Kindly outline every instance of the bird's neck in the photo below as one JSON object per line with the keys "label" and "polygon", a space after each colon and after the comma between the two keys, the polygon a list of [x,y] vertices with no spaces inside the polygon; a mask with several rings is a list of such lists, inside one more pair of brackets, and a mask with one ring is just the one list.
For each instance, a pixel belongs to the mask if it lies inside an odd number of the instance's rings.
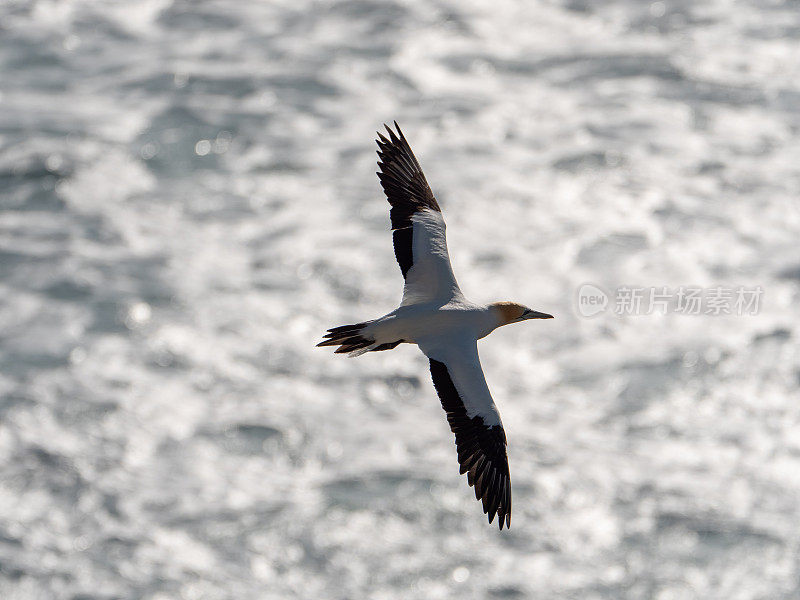
{"label": "bird's neck", "polygon": [[501,309],[500,311],[495,304],[491,304],[483,308],[483,314],[480,320],[479,339],[485,337],[494,330],[509,323],[509,322]]}

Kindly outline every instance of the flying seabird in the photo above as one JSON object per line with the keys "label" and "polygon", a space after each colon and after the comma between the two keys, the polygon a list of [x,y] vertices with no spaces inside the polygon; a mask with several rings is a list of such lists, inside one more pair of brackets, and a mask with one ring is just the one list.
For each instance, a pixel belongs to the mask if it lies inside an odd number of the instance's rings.
{"label": "flying seabird", "polygon": [[487,305],[476,304],[466,299],[456,282],[447,250],[445,224],[440,208],[404,135],[395,121],[396,132],[387,126],[388,138],[378,131],[379,179],[391,206],[390,215],[395,255],[405,281],[402,302],[397,309],[377,319],[330,329],[319,346],[339,346],[334,352],[358,356],[366,352],[390,350],[402,343],[416,343],[429,360],[433,383],[455,437],[461,474],[465,473],[491,524],[497,514],[500,528],[510,527],[511,509],[511,487],[504,429],[486,382],[477,351],[477,341],[500,326],[532,319],[549,319],[553,316],[513,302],[497,302]]}

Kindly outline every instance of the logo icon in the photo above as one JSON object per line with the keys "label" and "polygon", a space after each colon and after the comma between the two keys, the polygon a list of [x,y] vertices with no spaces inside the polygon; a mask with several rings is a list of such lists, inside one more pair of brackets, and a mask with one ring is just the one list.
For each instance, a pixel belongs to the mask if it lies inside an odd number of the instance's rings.
{"label": "logo icon", "polygon": [[607,309],[609,302],[608,294],[600,288],[592,284],[587,283],[580,286],[577,296],[577,310],[580,315],[584,317],[592,317],[603,312]]}

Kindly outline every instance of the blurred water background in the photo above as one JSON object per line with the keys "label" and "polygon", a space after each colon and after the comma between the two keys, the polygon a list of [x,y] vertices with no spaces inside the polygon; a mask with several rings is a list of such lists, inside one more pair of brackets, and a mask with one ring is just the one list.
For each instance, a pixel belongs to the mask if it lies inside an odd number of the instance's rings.
{"label": "blurred water background", "polygon": [[[800,376],[798,300],[800,293],[800,5],[795,1],[376,1],[215,1],[7,0],[0,5],[0,597],[11,600],[210,599],[787,599],[800,597]],[[506,425],[514,493],[512,529],[502,533],[488,524],[456,464],[455,448],[421,353],[409,346],[348,360],[312,346],[326,328],[379,316],[397,305],[403,283],[389,243],[387,206],[375,176],[374,130],[392,119],[400,121],[446,214],[454,267],[464,292],[476,301],[512,299],[556,315],[556,320],[504,328],[480,343],[483,366]],[[585,281],[611,290],[619,286],[762,286],[764,293],[758,316],[577,316],[574,295]]]}

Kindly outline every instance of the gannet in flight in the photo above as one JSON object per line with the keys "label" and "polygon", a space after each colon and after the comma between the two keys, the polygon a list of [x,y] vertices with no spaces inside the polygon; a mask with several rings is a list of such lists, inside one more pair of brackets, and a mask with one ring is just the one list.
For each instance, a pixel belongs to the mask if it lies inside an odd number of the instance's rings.
{"label": "gannet in flight", "polygon": [[445,224],[440,208],[406,139],[395,121],[396,133],[387,126],[388,138],[378,132],[379,178],[391,207],[390,216],[395,255],[405,280],[402,301],[399,308],[377,319],[330,329],[319,346],[340,346],[335,352],[357,356],[366,352],[389,350],[402,343],[416,344],[429,359],[433,383],[455,437],[461,474],[465,473],[491,524],[497,514],[500,528],[511,526],[511,489],[505,434],[500,417],[489,391],[479,359],[477,341],[502,325],[533,319],[549,319],[553,316],[512,302],[498,302],[487,305],[478,305],[466,299],[457,284],[450,262],[446,243]]}

